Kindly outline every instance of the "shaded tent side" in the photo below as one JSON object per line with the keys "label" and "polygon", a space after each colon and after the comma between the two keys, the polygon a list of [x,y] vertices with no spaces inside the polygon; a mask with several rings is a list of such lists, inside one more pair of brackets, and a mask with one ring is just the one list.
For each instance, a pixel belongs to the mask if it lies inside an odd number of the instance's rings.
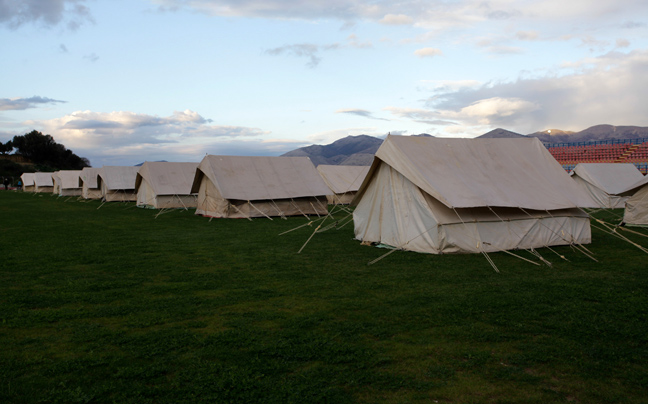
{"label": "shaded tent side", "polygon": [[133,166],[103,166],[98,175],[98,186],[101,190],[102,194],[102,199],[106,201],[120,201],[124,202],[137,200],[137,195],[135,192],[135,181],[139,167]]}
{"label": "shaded tent side", "polygon": [[99,185],[99,174],[102,168],[93,168],[87,167],[82,169],[78,179],[82,189],[81,194],[83,198],[88,199],[101,199],[103,195],[102,196],[102,191]]}
{"label": "shaded tent side", "polygon": [[62,170],[56,172],[52,175],[53,181],[53,193],[57,194],[60,196],[80,196],[82,192],[80,184],[79,186],[81,170]]}
{"label": "shaded tent side", "polygon": [[369,170],[370,166],[354,166],[332,165],[320,165],[316,168],[333,193],[327,195],[328,204],[349,204],[353,199],[357,191],[360,187]]}
{"label": "shaded tent side", "polygon": [[640,180],[643,176],[634,164],[612,163],[579,163],[571,173],[572,179],[587,192],[595,203],[591,208],[619,209],[624,207],[628,196],[624,196],[618,195],[622,190]]}
{"label": "shaded tent side", "polygon": [[140,168],[136,177],[135,190],[137,194],[137,206],[156,209],[175,208],[195,208],[197,205],[197,194],[192,194],[191,189],[195,175],[198,163],[171,162],[145,162]]}
{"label": "shaded tent side", "polygon": [[227,218],[241,218],[327,214],[327,205],[326,196],[330,191],[311,162],[307,157],[260,157],[238,156],[219,156],[209,155],[202,160],[198,167],[191,191],[198,194],[198,202],[196,214],[212,217]]}
{"label": "shaded tent side", "polygon": [[53,193],[53,185],[52,173],[48,173],[38,172],[34,174],[34,192],[41,193]]}
{"label": "shaded tent side", "polygon": [[626,197],[623,221],[624,224],[630,226],[648,226],[648,176],[644,176],[635,183],[623,190],[620,195]]}
{"label": "shaded tent side", "polygon": [[21,176],[22,186],[22,190],[25,192],[34,192],[35,184],[35,174],[33,173],[23,173]]}

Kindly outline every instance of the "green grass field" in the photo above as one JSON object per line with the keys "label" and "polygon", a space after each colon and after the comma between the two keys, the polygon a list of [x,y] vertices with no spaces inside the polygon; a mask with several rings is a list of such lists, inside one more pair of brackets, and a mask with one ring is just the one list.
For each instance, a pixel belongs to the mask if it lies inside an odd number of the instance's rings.
{"label": "green grass field", "polygon": [[[497,274],[482,255],[429,255],[398,251],[372,265],[366,265],[387,251],[355,242],[351,225],[316,234],[300,254],[296,254],[314,230],[313,226],[278,235],[307,222],[306,218],[238,220],[207,219],[182,210],[165,213],[134,208],[134,204],[86,202],[46,195],[0,192],[0,403],[561,403],[647,403],[648,395],[648,256],[633,246],[595,229],[590,247],[599,263],[568,247],[554,248],[571,261],[567,262],[545,248],[538,251],[555,266],[535,266],[503,253],[490,254],[501,272]],[[632,240],[648,246],[648,238],[630,234]]]}

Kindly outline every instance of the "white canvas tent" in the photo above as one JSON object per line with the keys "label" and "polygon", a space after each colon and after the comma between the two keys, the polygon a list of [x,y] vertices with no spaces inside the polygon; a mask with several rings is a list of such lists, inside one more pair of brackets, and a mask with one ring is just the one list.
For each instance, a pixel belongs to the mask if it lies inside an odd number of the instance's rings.
{"label": "white canvas tent", "polygon": [[135,190],[137,194],[137,206],[159,209],[170,208],[195,208],[197,205],[197,195],[191,193],[191,189],[198,165],[198,163],[180,162],[145,162],[140,168],[136,177]]}
{"label": "white canvas tent", "polygon": [[222,218],[241,218],[321,214],[327,214],[327,205],[326,196],[330,191],[308,157],[261,157],[208,155],[199,164],[191,191],[198,194],[198,202],[196,214]]}
{"label": "white canvas tent", "polygon": [[349,204],[352,200],[367,174],[369,170],[369,166],[355,166],[333,165],[320,165],[316,168],[333,193],[326,196],[329,204]]}
{"label": "white canvas tent", "polygon": [[619,196],[620,192],[640,180],[643,176],[634,164],[616,163],[581,163],[576,165],[571,174],[572,178],[588,193],[595,202],[595,205],[591,208],[602,208],[611,209],[624,208],[625,202],[628,196]]}
{"label": "white canvas tent", "polygon": [[583,244],[591,242],[589,216],[579,208],[591,204],[589,196],[574,183],[538,139],[458,139],[393,136],[389,135],[377,152],[372,165],[352,204],[357,206],[354,212],[355,238],[364,242],[381,243],[402,249],[436,254],[489,252],[516,249],[524,249],[565,244]]}
{"label": "white canvas tent", "polygon": [[101,168],[96,168],[86,167],[81,170],[79,177],[79,182],[82,190],[81,194],[83,198],[88,199],[101,199],[103,194],[99,185],[99,175]]}
{"label": "white canvas tent", "polygon": [[103,166],[98,175],[98,185],[102,193],[102,199],[106,201],[136,201],[137,197],[135,190],[135,184],[137,173],[140,167],[134,166]]}
{"label": "white canvas tent", "polygon": [[643,176],[637,182],[627,187],[619,193],[622,196],[626,197],[623,223],[630,226],[648,226],[648,176]]}
{"label": "white canvas tent", "polygon": [[34,174],[34,192],[45,193],[52,193],[53,189],[53,184],[52,173],[48,173],[38,172]]}
{"label": "white canvas tent", "polygon": [[35,177],[35,173],[23,173],[21,176],[22,186],[22,190],[25,192],[34,192],[35,183],[34,181]]}
{"label": "white canvas tent", "polygon": [[81,188],[79,184],[79,176],[82,170],[63,170],[55,172],[52,176],[53,182],[53,193],[57,194],[60,196],[77,196],[81,195]]}

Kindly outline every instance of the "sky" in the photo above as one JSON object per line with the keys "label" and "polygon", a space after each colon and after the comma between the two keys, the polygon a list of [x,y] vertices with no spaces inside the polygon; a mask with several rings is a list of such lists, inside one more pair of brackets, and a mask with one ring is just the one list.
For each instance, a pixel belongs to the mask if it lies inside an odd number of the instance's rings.
{"label": "sky", "polygon": [[206,154],[276,156],[310,144],[327,144],[350,135],[427,134],[440,137],[476,137],[498,127],[523,134],[552,129],[579,131],[598,124],[648,126],[648,0],[495,0],[401,0],[0,0],[0,142],[36,130],[50,135],[96,167],[104,165],[132,165],[147,161],[200,161]]}

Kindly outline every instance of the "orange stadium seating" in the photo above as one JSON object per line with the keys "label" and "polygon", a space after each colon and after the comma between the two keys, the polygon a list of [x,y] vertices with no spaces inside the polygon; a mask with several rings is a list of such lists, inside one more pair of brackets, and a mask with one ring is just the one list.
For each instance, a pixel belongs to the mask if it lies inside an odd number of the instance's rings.
{"label": "orange stadium seating", "polygon": [[599,141],[571,143],[544,143],[548,150],[567,171],[571,171],[578,163],[634,163],[642,173],[646,174],[648,171],[648,138],[642,139],[634,139]]}

